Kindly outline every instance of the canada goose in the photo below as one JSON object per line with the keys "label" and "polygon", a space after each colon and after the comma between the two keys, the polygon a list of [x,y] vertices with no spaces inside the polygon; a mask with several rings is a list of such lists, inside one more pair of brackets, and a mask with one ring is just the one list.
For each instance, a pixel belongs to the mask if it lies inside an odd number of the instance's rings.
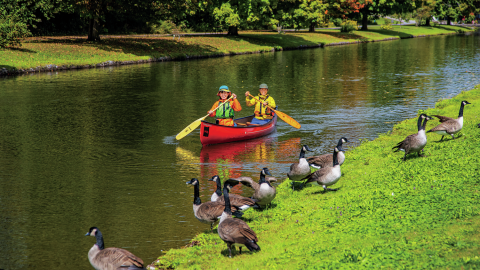
{"label": "canada goose", "polygon": [[458,133],[462,128],[463,126],[463,114],[464,106],[468,104],[472,104],[467,101],[462,101],[460,106],[459,115],[457,119],[455,119],[448,117],[437,115],[432,115],[438,118],[441,124],[440,124],[426,132],[433,132],[443,136],[440,140],[441,141],[442,141],[445,135],[451,135],[453,139],[455,139],[454,134]]}
{"label": "canada goose", "polygon": [[[258,206],[253,199],[234,194],[229,194],[231,206],[232,205],[239,208],[242,211],[247,209],[251,207],[258,207]],[[211,201],[221,202],[223,204],[225,203],[224,198],[224,196],[222,196],[222,189],[220,177],[216,175],[209,179],[209,181],[215,181],[216,183],[216,191],[212,194],[211,199]],[[228,185],[226,180],[224,185]],[[239,183],[238,181],[237,184]]]}
{"label": "canada goose", "polygon": [[240,177],[233,179],[229,179],[229,181],[237,181],[241,183],[254,189],[254,193],[252,199],[262,208],[269,204],[276,196],[276,190],[274,186],[272,186],[270,182],[276,181],[276,179],[266,179],[266,175],[271,175],[268,168],[263,168],[260,173],[260,179],[258,183],[254,181],[249,177]]}
{"label": "canada goose", "polygon": [[[301,149],[298,162],[293,164],[290,166],[290,170],[287,174],[288,178],[293,181],[300,181],[305,179],[311,172],[310,166],[305,157],[305,152],[308,151],[313,151],[309,149],[307,145],[304,145]],[[294,184],[292,181],[292,187],[294,190]]]}
{"label": "canada goose", "polygon": [[[229,251],[229,257],[232,257],[232,252],[231,247],[235,244],[240,244],[244,245],[251,251],[255,250],[260,252],[260,248],[257,243],[258,239],[255,232],[249,227],[247,223],[242,220],[238,219],[232,218],[232,214],[230,205],[229,192],[227,186],[225,186],[223,192],[225,204],[225,209],[222,214],[220,220],[218,227],[218,233],[221,239],[227,244]],[[239,246],[239,254],[241,254],[242,246]]]}
{"label": "canada goose", "polygon": [[91,227],[85,236],[92,236],[96,238],[96,244],[89,250],[88,255],[89,260],[92,266],[97,270],[101,270],[132,269],[145,269],[143,265],[143,261],[139,258],[130,252],[124,249],[112,247],[104,249],[104,244],[103,235],[97,227]]}
{"label": "canada goose", "polygon": [[[406,155],[410,153],[414,153],[416,152],[418,156],[424,156],[420,154],[423,149],[427,143],[427,138],[425,133],[425,129],[427,121],[433,118],[425,114],[421,114],[418,119],[417,124],[418,128],[418,132],[416,134],[412,134],[408,136],[402,141],[400,142],[394,147],[392,149],[397,149],[393,152],[403,151],[405,152],[403,160],[406,161]],[[423,125],[422,123],[423,120]]]}
{"label": "canada goose", "polygon": [[[325,154],[323,155],[315,156],[307,158],[307,160],[311,167],[318,169],[321,168],[327,167],[331,167],[333,163],[333,154]],[[342,148],[343,144],[344,143],[348,142],[347,138],[343,137],[338,141],[337,147],[340,152],[338,152],[338,156],[337,156],[339,164],[340,165],[344,164],[345,157],[345,153],[344,155],[345,150]]]}
{"label": "canada goose", "polygon": [[[190,182],[185,183],[194,186],[194,196],[193,209],[195,217],[200,221],[211,225],[211,230],[213,230],[213,226],[214,224],[222,214],[224,209],[224,203],[219,202],[215,202],[209,201],[202,204],[199,194],[199,182],[197,178],[192,178]],[[239,208],[232,206],[231,210],[236,217],[241,217],[244,213],[239,212]]]}
{"label": "canada goose", "polygon": [[318,169],[318,170],[310,175],[305,183],[313,182],[319,185],[323,186],[324,190],[336,191],[338,189],[331,189],[326,187],[334,184],[341,178],[341,173],[340,166],[338,162],[338,153],[340,150],[335,146],[333,154],[333,167],[326,167]]}

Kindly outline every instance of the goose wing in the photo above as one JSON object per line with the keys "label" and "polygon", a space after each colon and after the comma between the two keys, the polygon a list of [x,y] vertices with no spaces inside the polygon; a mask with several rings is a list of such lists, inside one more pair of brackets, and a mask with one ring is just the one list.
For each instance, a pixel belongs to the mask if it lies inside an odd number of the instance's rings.
{"label": "goose wing", "polygon": [[454,119],[447,121],[440,124],[428,131],[428,132],[443,131],[447,132],[448,133],[453,133],[461,129],[462,127],[459,122],[455,120],[457,119]]}
{"label": "goose wing", "polygon": [[[231,205],[238,207],[240,207],[246,205],[253,206],[255,205],[255,201],[253,199],[230,193],[229,196]],[[224,197],[222,196],[217,199],[217,202],[219,202],[223,204],[225,203]]]}
{"label": "goose wing", "polygon": [[275,177],[271,176],[267,176],[265,177],[266,181],[267,181],[271,183],[273,182],[277,182],[277,179]]}
{"label": "goose wing", "polygon": [[408,150],[412,144],[414,142],[417,135],[418,134],[414,134],[407,136],[403,141],[399,142],[396,146],[391,149],[393,149],[397,148],[398,149],[394,152],[400,151],[400,149],[404,149],[405,151],[409,151]]}
{"label": "goose wing", "polygon": [[329,173],[331,168],[320,168],[320,169],[309,175],[307,179],[306,183],[314,182],[321,178]]}
{"label": "goose wing", "polygon": [[444,116],[436,115],[432,115],[435,117],[439,119],[440,123],[446,122],[451,120],[455,120],[456,119]]}
{"label": "goose wing", "polygon": [[100,267],[102,267],[98,269],[126,269],[126,267],[133,268],[144,269],[143,260],[139,258],[130,252],[124,249],[110,247],[112,248],[107,248],[99,252],[95,258],[95,259]]}
{"label": "goose wing", "polygon": [[333,154],[323,154],[325,155],[314,156],[307,158],[307,162],[310,164],[320,167],[324,168],[325,167],[329,167],[327,166],[333,165]]}
{"label": "goose wing", "polygon": [[260,185],[256,182],[250,177],[247,177],[244,176],[236,178],[231,178],[226,181],[234,181],[242,183],[242,184],[247,186],[250,187],[255,190],[259,189]]}
{"label": "goose wing", "polygon": [[258,242],[258,239],[254,231],[242,220],[238,219],[228,218],[222,222],[218,229],[220,235],[223,240],[230,242],[239,243],[244,244],[250,241]]}
{"label": "goose wing", "polygon": [[[209,220],[213,221],[217,220],[218,217],[221,216],[225,208],[225,204],[217,201],[213,202],[211,201],[207,201],[209,202],[202,203],[197,211],[196,215],[201,219],[204,220]],[[232,206],[232,213],[236,211],[236,208]]]}

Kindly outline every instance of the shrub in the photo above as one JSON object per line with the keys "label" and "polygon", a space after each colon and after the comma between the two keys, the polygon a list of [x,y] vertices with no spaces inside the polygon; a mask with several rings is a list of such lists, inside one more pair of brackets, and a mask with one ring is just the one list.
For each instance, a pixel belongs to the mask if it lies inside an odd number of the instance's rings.
{"label": "shrub", "polygon": [[341,23],[343,24],[340,25],[341,29],[341,32],[346,32],[348,33],[353,31],[358,30],[357,23],[356,21],[348,20],[345,21]]}
{"label": "shrub", "polygon": [[21,21],[17,15],[12,15],[0,14],[0,47],[3,48],[11,46],[21,46],[21,40],[31,34],[25,22]]}
{"label": "shrub", "polygon": [[343,23],[341,18],[335,18],[332,20],[331,21],[336,27],[340,27],[342,23]]}
{"label": "shrub", "polygon": [[172,21],[160,21],[157,23],[151,23],[149,24],[150,30],[151,33],[156,34],[171,34],[174,28],[175,30],[176,26]]}
{"label": "shrub", "polygon": [[386,30],[392,30],[393,28],[391,24],[391,21],[387,19],[386,21],[385,19],[385,23],[380,26],[381,29]]}

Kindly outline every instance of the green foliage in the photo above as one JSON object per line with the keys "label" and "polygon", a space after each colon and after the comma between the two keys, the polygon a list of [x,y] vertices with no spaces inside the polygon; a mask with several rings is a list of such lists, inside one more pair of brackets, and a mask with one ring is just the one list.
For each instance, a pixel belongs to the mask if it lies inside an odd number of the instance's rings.
{"label": "green foliage", "polygon": [[342,22],[340,26],[341,27],[340,31],[342,32],[346,32],[349,33],[358,30],[357,22],[352,20],[346,20]]}
{"label": "green foliage", "polygon": [[[241,255],[234,253],[234,258],[228,258],[226,245],[220,239],[216,231],[201,233],[194,239],[201,245],[183,249],[172,249],[154,263],[158,268],[223,269],[323,269],[477,269],[480,265],[480,189],[478,177],[480,170],[480,131],[476,126],[480,121],[480,85],[473,90],[464,92],[452,99],[439,101],[435,108],[424,110],[429,115],[438,114],[455,117],[458,113],[460,101],[467,100],[473,104],[465,106],[463,134],[454,140],[448,139],[438,143],[440,135],[427,133],[428,143],[425,149],[425,157],[409,155],[406,162],[402,161],[403,153],[396,153],[390,148],[408,135],[416,132],[416,119],[405,120],[394,126],[392,132],[380,135],[376,140],[364,142],[351,151],[346,151],[346,160],[342,167],[342,177],[334,188],[341,188],[335,192],[324,192],[322,187],[310,186],[292,192],[291,181],[287,179],[277,187],[277,196],[271,207],[262,211],[251,209],[245,212],[244,218],[257,234],[262,251],[254,253],[246,251]],[[434,120],[427,122],[427,129],[434,127],[439,121]]]}
{"label": "green foliage", "polygon": [[330,21],[337,27],[340,27],[343,22],[344,21],[340,18],[334,18]]}
{"label": "green foliage", "polygon": [[176,29],[176,25],[171,21],[160,21],[157,23],[148,23],[148,25],[150,28],[150,32],[153,34],[171,34],[174,28],[175,29]]}
{"label": "green foliage", "polygon": [[383,22],[385,23],[381,25],[380,28],[384,30],[392,30],[393,28],[391,24],[391,21],[387,19]]}
{"label": "green foliage", "polygon": [[21,46],[21,40],[27,36],[32,35],[28,29],[26,22],[22,21],[18,14],[13,14],[7,15],[5,11],[3,14],[0,14],[0,48],[3,48],[11,46]]}

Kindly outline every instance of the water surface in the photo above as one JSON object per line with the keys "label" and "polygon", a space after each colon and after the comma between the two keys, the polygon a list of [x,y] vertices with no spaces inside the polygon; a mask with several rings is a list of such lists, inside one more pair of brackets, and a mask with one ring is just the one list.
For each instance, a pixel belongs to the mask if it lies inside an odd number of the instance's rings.
{"label": "water surface", "polygon": [[[345,136],[352,142],[344,148],[355,146],[362,139],[373,139],[390,130],[395,123],[416,116],[419,110],[431,107],[440,99],[452,97],[480,83],[480,35],[455,35],[312,49],[177,62],[170,62],[21,76],[0,80],[0,269],[91,269],[86,255],[96,239],[84,236],[91,226],[98,226],[104,235],[106,246],[125,247],[149,264],[166,250],[186,245],[194,235],[210,228],[194,218],[192,209],[193,189],[184,183],[194,177],[200,179],[202,200],[208,200],[215,187],[207,179],[218,173],[223,177],[244,175],[257,178],[261,168],[268,167],[274,176],[284,180],[290,164],[297,160],[301,144],[306,144],[317,154],[330,153],[340,137]],[[191,122],[205,115],[215,101],[219,85],[228,85],[240,98],[243,109],[237,116],[247,116],[253,112],[253,107],[246,107],[243,96],[246,90],[256,94],[260,83],[267,83],[280,109],[303,125],[298,131],[279,119],[276,132],[267,137],[250,141],[201,148],[198,129],[180,141],[175,141],[175,135]],[[246,196],[252,193],[248,188],[236,187],[235,192]]]}

